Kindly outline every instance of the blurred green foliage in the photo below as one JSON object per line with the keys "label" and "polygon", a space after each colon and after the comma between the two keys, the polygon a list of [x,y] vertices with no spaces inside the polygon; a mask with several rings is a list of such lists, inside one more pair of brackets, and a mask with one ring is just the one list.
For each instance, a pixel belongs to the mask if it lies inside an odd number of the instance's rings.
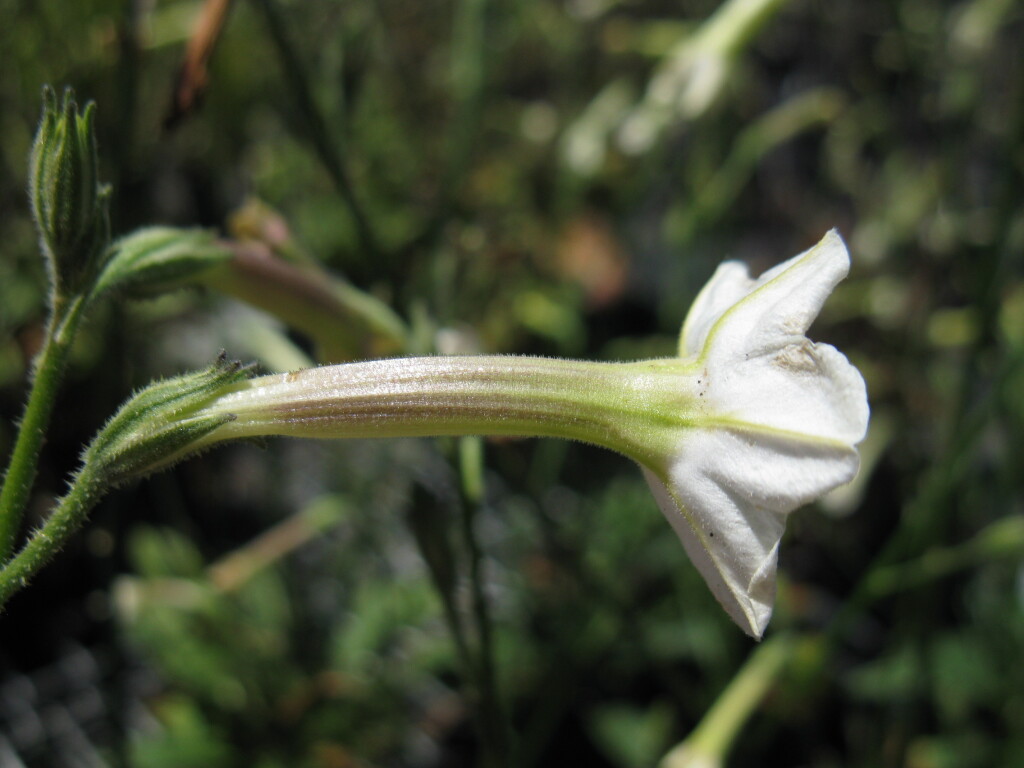
{"label": "blurred green foliage", "polygon": [[[0,2],[0,211],[0,454],[7,455],[44,312],[44,277],[26,202],[27,162],[42,83],[67,84],[96,102],[103,178],[113,183],[112,220],[116,235],[147,225],[222,227],[250,196],[278,211],[293,245],[408,319],[415,351],[491,351],[625,359],[669,354],[690,301],[721,258],[744,258],[757,270],[804,248],[838,225],[855,263],[811,335],[837,344],[865,372],[874,413],[861,477],[848,491],[794,517],[780,556],[785,579],[772,631],[793,630],[806,638],[735,745],[732,764],[927,767],[1019,764],[1024,758],[1024,597],[1018,524],[1024,509],[1024,63],[1024,8],[1011,0],[867,0],[775,2],[755,25],[704,24],[720,6],[708,0],[420,0],[257,0],[234,3],[212,57],[202,103],[167,127],[177,73],[204,2]],[[30,667],[69,611],[135,651],[165,682],[149,705],[155,719],[110,756],[144,766],[474,765],[473,699],[444,615],[453,609],[493,659],[501,710],[514,735],[516,765],[649,765],[692,730],[752,652],[692,570],[633,467],[587,447],[543,441],[488,441],[481,503],[465,494],[450,440],[329,445],[288,442],[224,449],[113,497],[97,512],[95,529],[118,542],[108,552],[89,538],[11,608],[0,649]],[[77,349],[36,487],[37,515],[60,490],[82,444],[136,385],[210,362],[219,348],[281,368],[315,353],[309,339],[206,290],[135,303],[109,303],[93,316]],[[225,587],[223,567],[281,519],[319,520]],[[417,552],[415,530],[446,530],[453,582],[447,605]],[[473,594],[485,596],[493,626],[482,636]],[[471,510],[475,541],[458,534]]]}

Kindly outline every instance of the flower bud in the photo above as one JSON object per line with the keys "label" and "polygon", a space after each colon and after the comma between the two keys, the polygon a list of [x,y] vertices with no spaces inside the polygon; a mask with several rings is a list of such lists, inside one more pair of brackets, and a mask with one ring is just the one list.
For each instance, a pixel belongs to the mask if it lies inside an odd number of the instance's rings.
{"label": "flower bud", "polygon": [[151,384],[128,400],[98,433],[83,455],[83,465],[105,486],[114,485],[149,473],[172,464],[197,451],[199,441],[211,432],[234,418],[232,414],[209,415],[198,413],[209,402],[249,376],[249,368],[226,360],[223,355],[207,369]]}
{"label": "flower bud", "polygon": [[48,86],[43,90],[43,111],[30,158],[30,193],[33,213],[55,291],[60,293],[66,289],[80,289],[84,279],[93,274],[109,236],[108,209],[109,188],[99,183],[97,176],[97,152],[94,125],[95,105],[91,103],[80,113],[72,90],[66,90],[59,106],[53,89]]}
{"label": "flower bud", "polygon": [[117,240],[111,247],[95,286],[97,294],[113,289],[127,289],[136,294],[151,295],[178,287],[203,270],[227,260],[232,256],[231,250],[217,241],[214,233],[204,230],[156,226],[138,230]]}

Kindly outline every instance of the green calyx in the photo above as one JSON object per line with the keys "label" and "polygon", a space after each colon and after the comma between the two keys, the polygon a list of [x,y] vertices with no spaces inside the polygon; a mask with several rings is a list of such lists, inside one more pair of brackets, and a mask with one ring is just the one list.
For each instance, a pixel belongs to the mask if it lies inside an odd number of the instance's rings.
{"label": "green calyx", "polygon": [[53,89],[48,86],[43,89],[43,110],[30,157],[30,194],[33,214],[47,260],[53,287],[57,295],[80,290],[97,271],[109,237],[108,205],[110,189],[99,182],[97,151],[94,123],[95,105],[90,103],[80,112],[72,90],[67,88],[60,105]]}
{"label": "green calyx", "polygon": [[231,251],[219,243],[212,232],[200,229],[183,229],[157,226],[138,230],[117,240],[112,244],[94,289],[96,295],[112,290],[125,289],[137,294],[150,295],[180,286],[199,272],[231,258]]}
{"label": "green calyx", "polygon": [[199,450],[199,442],[213,431],[234,418],[232,414],[205,415],[196,413],[227,388],[250,377],[250,369],[235,361],[226,361],[223,354],[213,365],[204,370],[153,383],[133,396],[103,427],[83,455],[83,465],[102,486],[115,485],[130,479],[142,476],[169,465]]}

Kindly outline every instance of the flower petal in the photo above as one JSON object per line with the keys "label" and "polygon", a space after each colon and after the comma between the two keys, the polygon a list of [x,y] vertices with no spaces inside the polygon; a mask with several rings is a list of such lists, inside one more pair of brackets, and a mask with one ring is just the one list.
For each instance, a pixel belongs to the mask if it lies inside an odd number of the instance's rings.
{"label": "flower petal", "polygon": [[750,278],[746,266],[739,262],[727,262],[721,265],[695,301],[684,324],[679,349],[683,356],[699,354],[706,349],[710,336],[717,337],[714,347],[740,354],[783,345],[789,340],[802,336],[835,286],[849,271],[849,257],[844,242],[835,230],[830,230],[814,247],[765,272],[756,281]]}
{"label": "flower petal", "polygon": [[855,449],[828,441],[796,440],[787,435],[754,434],[726,429],[702,429],[685,440],[668,468],[665,483],[647,467],[643,470],[661,509],[679,537],[691,559],[726,612],[751,636],[760,638],[771,615],[775,592],[776,557],[788,513],[831,489],[853,479],[860,463]]}
{"label": "flower petal", "polygon": [[719,265],[712,277],[697,296],[688,313],[682,329],[679,345],[679,355],[684,358],[698,355],[703,348],[709,331],[727,310],[745,297],[753,288],[755,281],[750,278],[747,266],[740,261],[728,261]]}
{"label": "flower petal", "polygon": [[866,431],[869,414],[865,384],[857,369],[831,345],[813,343],[802,338],[786,346],[745,360],[706,365],[704,369],[705,398],[721,425],[742,428],[761,428],[772,432],[808,436],[850,445],[862,440]]}
{"label": "flower petal", "polygon": [[702,575],[715,597],[729,616],[750,636],[760,640],[770,618],[775,596],[775,572],[778,545],[784,526],[779,515],[766,515],[759,519],[761,538],[757,538],[755,526],[741,510],[729,507],[726,496],[717,503],[700,504],[692,510],[682,505],[675,494],[649,469],[643,468],[645,477],[664,515],[678,535],[690,560]]}
{"label": "flower petal", "polygon": [[838,350],[828,345],[811,343],[804,335],[832,289],[848,273],[849,257],[840,236],[831,230],[816,247],[764,273],[735,305],[719,312],[713,301],[724,289],[712,292],[707,314],[697,320],[704,323],[714,310],[719,316],[707,333],[700,355],[703,366],[702,384],[707,405],[724,423],[737,422],[852,444],[864,439],[869,413],[864,382],[859,373]]}

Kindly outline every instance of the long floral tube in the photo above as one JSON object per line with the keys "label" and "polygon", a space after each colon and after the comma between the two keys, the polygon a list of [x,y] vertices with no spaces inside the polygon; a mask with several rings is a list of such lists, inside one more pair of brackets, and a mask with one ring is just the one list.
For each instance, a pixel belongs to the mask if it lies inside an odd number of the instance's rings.
{"label": "long floral tube", "polygon": [[267,435],[331,438],[401,437],[481,434],[575,439],[611,448],[647,465],[669,449],[675,431],[695,424],[698,417],[698,377],[694,367],[673,359],[628,363],[601,363],[512,356],[440,356],[390,359],[317,368],[245,381],[204,410],[204,415],[231,414],[234,418],[209,437],[211,441]]}
{"label": "long floral tube", "polygon": [[856,446],[865,436],[869,414],[865,385],[858,371],[834,347],[809,341],[804,335],[833,288],[847,274],[850,259],[839,235],[830,231],[816,246],[752,279],[743,264],[725,262],[698,296],[683,327],[678,358],[626,363],[600,363],[502,356],[400,358],[319,368],[235,382],[219,389],[198,408],[179,411],[175,421],[183,428],[198,419],[197,438],[181,450],[179,456],[227,439],[271,435],[336,438],[482,434],[561,437],[593,443],[620,452],[639,463],[661,509],[724,609],[750,635],[761,638],[773,608],[778,546],[790,511],[853,479],[860,465]]}

